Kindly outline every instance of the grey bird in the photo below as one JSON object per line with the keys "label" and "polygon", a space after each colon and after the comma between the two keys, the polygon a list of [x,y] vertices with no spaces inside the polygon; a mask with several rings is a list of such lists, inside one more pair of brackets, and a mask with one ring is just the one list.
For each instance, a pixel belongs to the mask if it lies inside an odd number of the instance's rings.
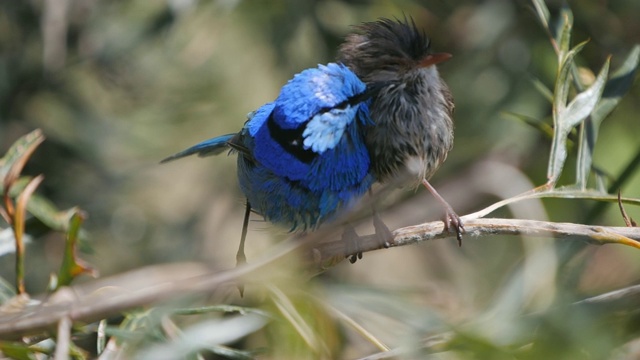
{"label": "grey bird", "polygon": [[462,222],[451,206],[438,193],[428,180],[445,160],[453,145],[453,120],[454,102],[447,85],[441,78],[435,65],[449,59],[452,55],[445,53],[433,53],[430,48],[430,40],[418,29],[412,19],[394,20],[382,18],[377,21],[364,23],[356,27],[356,32],[347,36],[344,43],[339,48],[337,59],[348,67],[368,85],[382,83],[387,84],[372,99],[370,110],[373,125],[365,128],[365,142],[371,157],[373,172],[379,182],[407,181],[414,185],[423,184],[444,207],[444,225],[446,231],[454,230],[460,245],[464,228]]}

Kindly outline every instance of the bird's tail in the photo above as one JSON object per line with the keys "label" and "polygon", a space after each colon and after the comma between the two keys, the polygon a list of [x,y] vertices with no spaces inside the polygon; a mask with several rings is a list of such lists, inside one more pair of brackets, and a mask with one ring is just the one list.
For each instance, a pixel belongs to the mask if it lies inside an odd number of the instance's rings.
{"label": "bird's tail", "polygon": [[228,134],[216,137],[199,143],[189,148],[163,159],[160,163],[166,163],[177,159],[196,154],[200,157],[204,157],[218,154],[222,152],[229,147],[228,141],[238,134]]}

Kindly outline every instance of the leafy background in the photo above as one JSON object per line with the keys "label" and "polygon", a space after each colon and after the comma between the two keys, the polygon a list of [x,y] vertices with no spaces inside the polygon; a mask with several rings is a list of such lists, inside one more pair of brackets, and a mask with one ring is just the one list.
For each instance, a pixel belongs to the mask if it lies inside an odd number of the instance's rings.
{"label": "leafy background", "polygon": [[[199,1],[187,0],[132,2],[53,0],[47,1],[0,1],[0,153],[4,153],[17,138],[38,127],[48,137],[31,159],[23,173],[46,175],[37,192],[63,209],[78,205],[88,213],[84,257],[104,276],[147,265],[183,261],[201,261],[221,269],[233,267],[243,214],[243,199],[235,180],[235,157],[192,158],[161,166],[157,161],[207,137],[239,130],[248,112],[276,97],[280,87],[297,71],[333,60],[338,45],[353,24],[385,17],[412,16],[431,38],[433,48],[455,56],[439,68],[456,98],[456,145],[432,182],[461,215],[545,183],[551,138],[509,114],[513,112],[551,124],[551,104],[534,86],[534,79],[552,89],[557,67],[556,56],[529,1],[400,1],[393,3],[362,1]],[[562,298],[565,303],[637,283],[640,279],[640,253],[621,246],[577,246],[569,241],[504,237],[475,239],[468,235],[463,247],[444,241],[369,253],[353,267],[345,262],[308,282],[285,277],[300,304],[314,298],[302,312],[329,330],[324,340],[348,358],[374,352],[372,344],[337,324],[319,304],[333,306],[357,320],[384,342],[398,345],[463,323],[473,340],[482,333],[482,340],[464,342],[471,352],[499,353],[510,339],[531,331],[522,321],[508,322],[506,318],[545,309],[549,348],[570,355],[611,351],[630,339],[604,335],[602,325],[590,313],[573,313],[565,318],[548,310]],[[640,3],[632,0],[571,2],[574,18],[573,44],[591,39],[577,59],[583,78],[593,77],[611,53],[615,70],[640,40]],[[620,189],[624,196],[640,198],[640,175],[629,164],[640,154],[639,87],[636,83],[601,128],[593,164],[613,180],[628,168],[633,174]],[[552,199],[508,209],[519,218],[624,226],[623,220],[614,204],[598,210],[594,201]],[[27,249],[27,290],[36,294],[45,290],[49,273],[56,272],[64,246],[61,233],[46,233],[33,239]],[[381,215],[391,228],[438,219],[440,212],[426,191],[404,190],[393,195],[399,199]],[[287,233],[254,218],[246,247],[249,261],[260,256]],[[289,328],[274,327],[237,347],[250,348],[279,336],[292,346],[279,345],[283,355],[300,351]],[[264,299],[261,291],[249,287],[243,300],[231,288],[225,301],[261,307]],[[13,276],[12,256],[0,257],[0,275],[9,281]],[[571,182],[576,148],[570,154],[562,183]],[[556,17],[562,2],[547,3]],[[631,217],[640,218],[639,208],[626,208]],[[580,339],[592,336],[602,340],[586,344]]]}

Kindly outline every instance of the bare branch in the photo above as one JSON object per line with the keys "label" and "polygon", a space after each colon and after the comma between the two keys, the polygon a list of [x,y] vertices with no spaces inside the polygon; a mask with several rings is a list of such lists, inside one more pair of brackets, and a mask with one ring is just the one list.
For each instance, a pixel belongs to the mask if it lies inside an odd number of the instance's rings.
{"label": "bare branch", "polygon": [[[236,269],[225,271],[213,270],[202,264],[189,263],[153,266],[111,277],[88,282],[84,284],[64,288],[34,305],[32,301],[17,308],[6,306],[0,307],[0,338],[18,338],[25,335],[53,332],[61,320],[66,317],[72,321],[93,322],[129,309],[191,294],[211,292],[225,286],[235,286],[235,282],[250,275],[257,282],[269,272],[263,271],[266,265],[285,259],[296,250],[306,246],[309,265],[324,266],[330,258],[339,261],[345,258],[348,245],[342,241],[318,242],[328,233],[320,231],[303,238],[297,237],[278,245],[271,254]],[[469,216],[462,217],[467,232],[466,241],[471,241],[480,237],[495,235],[520,235],[569,239],[601,244],[608,243],[618,243],[640,248],[640,227],[610,227],[536,221],[492,218],[488,219],[476,219]],[[403,246],[430,240],[449,238],[455,241],[455,234],[443,233],[443,223],[438,221],[398,229],[393,232],[394,238],[390,243],[392,247]],[[359,251],[365,252],[382,248],[381,241],[374,235],[359,238]]]}
{"label": "bare branch", "polygon": [[[496,235],[520,235],[534,237],[559,238],[570,240],[584,241],[595,244],[616,243],[627,245],[640,249],[640,228],[626,227],[612,227],[529,220],[493,218],[473,218],[469,215],[461,217],[466,231],[465,240],[469,241],[480,237]],[[404,246],[426,241],[447,238],[455,239],[455,233],[445,233],[442,221],[436,221],[398,229],[393,232],[394,239],[389,241],[390,247]],[[316,262],[351,255],[347,250],[347,244],[342,241],[334,241],[317,245],[312,250]],[[374,235],[359,237],[358,250],[362,252],[366,252],[383,248],[380,239]]]}
{"label": "bare branch", "polygon": [[69,353],[71,341],[72,321],[67,317],[62,317],[59,322],[57,330],[57,337],[55,355],[55,359],[64,359],[69,358]]}
{"label": "bare branch", "polygon": [[618,193],[618,203],[621,214],[625,223],[627,227],[633,227],[637,226],[636,222],[631,218],[627,214],[621,199],[621,195],[619,190]]}

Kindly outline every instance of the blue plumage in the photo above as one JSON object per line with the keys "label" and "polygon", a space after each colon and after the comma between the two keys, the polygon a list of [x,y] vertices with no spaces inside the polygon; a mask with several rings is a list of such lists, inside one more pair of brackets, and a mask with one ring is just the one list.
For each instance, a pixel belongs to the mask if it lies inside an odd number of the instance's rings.
{"label": "blue plumage", "polygon": [[370,157],[364,142],[362,127],[371,123],[368,111],[366,86],[355,74],[343,65],[332,63],[306,70],[296,75],[283,87],[276,101],[264,105],[250,115],[242,130],[237,134],[230,134],[207,140],[168,158],[164,162],[194,154],[201,156],[218,154],[228,147],[238,151],[238,175],[240,186],[253,210],[272,222],[288,226],[293,230],[314,228],[366,192],[375,180],[370,170]]}
{"label": "blue plumage", "polygon": [[228,141],[237,134],[228,134],[209,139],[197,144],[185,150],[175,154],[162,160],[161,163],[164,163],[194,154],[198,154],[198,156],[202,157],[219,154],[223,151],[228,148]]}

